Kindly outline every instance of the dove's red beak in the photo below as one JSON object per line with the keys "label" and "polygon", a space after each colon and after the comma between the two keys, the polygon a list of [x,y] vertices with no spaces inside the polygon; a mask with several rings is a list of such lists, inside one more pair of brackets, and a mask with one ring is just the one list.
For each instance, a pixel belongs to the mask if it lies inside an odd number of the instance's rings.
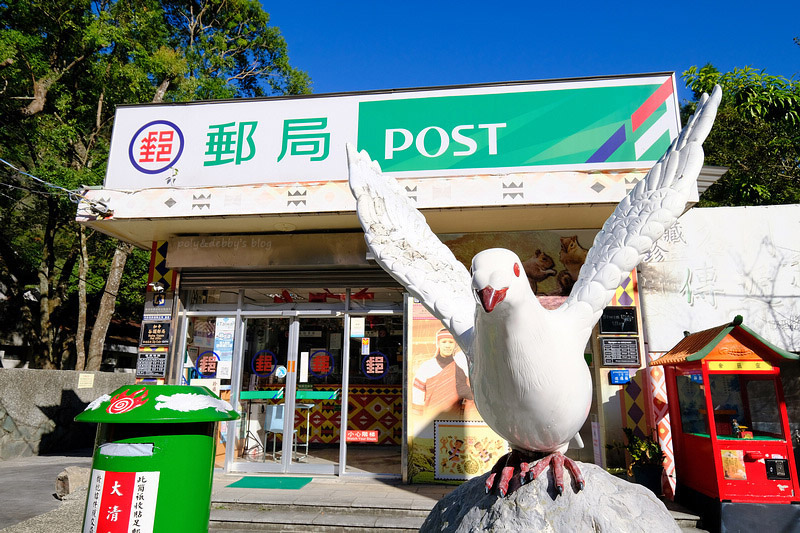
{"label": "dove's red beak", "polygon": [[491,312],[496,306],[499,303],[504,300],[508,288],[499,289],[495,289],[490,286],[488,286],[478,291],[476,291],[482,306],[487,313]]}

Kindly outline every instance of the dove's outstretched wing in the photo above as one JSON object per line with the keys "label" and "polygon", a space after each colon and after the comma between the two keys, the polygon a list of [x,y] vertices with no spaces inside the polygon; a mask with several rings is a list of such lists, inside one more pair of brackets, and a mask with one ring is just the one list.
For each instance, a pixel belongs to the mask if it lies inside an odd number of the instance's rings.
{"label": "dove's outstretched wing", "polygon": [[616,289],[629,273],[684,211],[693,186],[702,168],[704,156],[702,144],[711,129],[721,97],[721,89],[717,85],[710,96],[704,94],[694,114],[663,156],[619,204],[596,237],[569,297],[559,310],[573,312],[585,319],[584,323],[590,328],[597,322],[604,308],[611,300]]}
{"label": "dove's outstretched wing", "polygon": [[469,349],[474,321],[475,301],[471,289],[471,276],[467,270],[432,232],[424,217],[411,203],[395,179],[382,174],[377,162],[372,161],[366,151],[359,152],[348,143],[349,184],[357,203],[357,213],[365,234],[365,239],[377,262],[412,294],[435,316],[440,319],[465,351]]}

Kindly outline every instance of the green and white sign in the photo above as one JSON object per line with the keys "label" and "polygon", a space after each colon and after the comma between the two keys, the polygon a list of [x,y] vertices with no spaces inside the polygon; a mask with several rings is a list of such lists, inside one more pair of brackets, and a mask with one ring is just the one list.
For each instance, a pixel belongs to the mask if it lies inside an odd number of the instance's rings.
{"label": "green and white sign", "polygon": [[455,176],[538,171],[644,168],[659,158],[680,129],[673,75],[651,75],[635,77],[508,84],[390,92],[164,105],[125,106],[117,110],[105,188],[131,190],[164,187],[202,187],[270,183],[336,181],[348,179],[344,143],[354,143],[380,162],[383,169],[399,177]]}
{"label": "green and white sign", "polygon": [[[380,162],[383,171],[429,171],[556,166],[578,167],[589,163],[593,155],[622,127],[626,127],[625,137],[597,163],[619,163],[627,166],[632,162],[658,159],[668,146],[671,139],[669,128],[663,129],[657,139],[637,156],[634,142],[637,136],[627,128],[635,111],[658,89],[658,84],[616,87],[598,87],[476,95],[465,95],[362,102],[359,106],[359,146]],[[640,136],[662,116],[667,107],[664,103],[662,113],[652,113],[641,127]]]}

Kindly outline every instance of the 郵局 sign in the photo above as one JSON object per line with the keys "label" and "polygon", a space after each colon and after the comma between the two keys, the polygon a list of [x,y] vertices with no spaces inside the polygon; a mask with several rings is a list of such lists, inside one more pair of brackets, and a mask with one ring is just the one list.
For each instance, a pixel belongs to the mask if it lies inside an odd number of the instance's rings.
{"label": "\u90f5\u5c40 sign", "polygon": [[347,442],[367,442],[378,443],[378,430],[347,430],[346,434],[346,438]]}
{"label": "\u90f5\u5c40 sign", "polygon": [[451,176],[528,171],[644,168],[656,161],[678,133],[679,123],[674,77],[658,74],[634,77],[503,84],[381,93],[355,93],[350,95],[249,100],[172,105],[122,106],[117,111],[105,187],[116,189],[142,189],[158,187],[196,187],[288,182],[347,180],[345,143],[354,143],[396,176]]}

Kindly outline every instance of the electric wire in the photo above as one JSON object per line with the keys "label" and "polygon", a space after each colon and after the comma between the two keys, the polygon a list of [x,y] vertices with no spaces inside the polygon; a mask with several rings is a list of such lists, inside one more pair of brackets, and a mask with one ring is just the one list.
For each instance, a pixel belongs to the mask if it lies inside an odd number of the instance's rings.
{"label": "electric wire", "polygon": [[[89,199],[78,190],[71,190],[55,184],[46,181],[20,169],[11,163],[1,158],[0,162],[6,165],[22,175],[32,179],[37,182],[47,187],[58,190],[66,194],[70,201],[77,204],[82,200],[95,210],[101,214],[109,214],[109,209],[104,203]],[[29,189],[31,193],[35,191]]]}

